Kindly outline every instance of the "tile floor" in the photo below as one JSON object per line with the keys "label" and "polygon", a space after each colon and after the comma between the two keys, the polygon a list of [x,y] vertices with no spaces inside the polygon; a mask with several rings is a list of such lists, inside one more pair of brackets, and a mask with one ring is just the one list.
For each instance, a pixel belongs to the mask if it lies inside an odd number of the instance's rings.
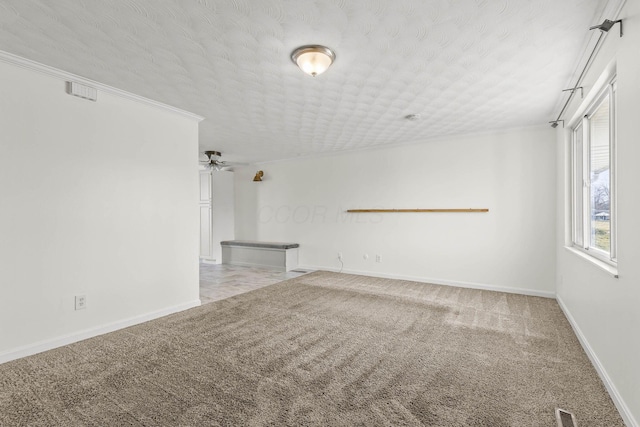
{"label": "tile floor", "polygon": [[290,271],[286,272],[268,268],[258,267],[237,266],[222,264],[210,264],[200,262],[200,297],[202,304],[213,302],[289,279],[303,275],[304,273]]}

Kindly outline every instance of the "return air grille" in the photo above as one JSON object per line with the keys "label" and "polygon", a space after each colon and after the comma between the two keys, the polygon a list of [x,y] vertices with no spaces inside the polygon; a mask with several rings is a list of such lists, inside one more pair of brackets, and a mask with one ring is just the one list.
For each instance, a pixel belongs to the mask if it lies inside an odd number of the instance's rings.
{"label": "return air grille", "polygon": [[75,96],[92,101],[97,101],[97,90],[93,87],[82,84],[75,82],[67,82],[67,92],[71,95]]}
{"label": "return air grille", "polygon": [[557,422],[558,427],[577,427],[577,423],[574,415],[568,411],[558,408],[556,410],[556,416]]}

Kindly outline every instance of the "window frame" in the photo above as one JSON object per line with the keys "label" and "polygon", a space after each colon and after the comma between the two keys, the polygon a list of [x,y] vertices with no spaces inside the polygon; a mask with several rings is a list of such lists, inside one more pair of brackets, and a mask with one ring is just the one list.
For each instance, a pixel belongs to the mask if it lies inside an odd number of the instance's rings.
{"label": "window frame", "polygon": [[[617,100],[617,79],[615,75],[606,82],[597,94],[582,111],[580,119],[576,121],[570,129],[570,159],[571,181],[570,193],[571,211],[571,246],[576,249],[590,256],[613,266],[617,266],[617,213],[616,198],[617,180],[616,176]],[[609,196],[610,252],[591,246],[591,209],[592,205],[591,188],[591,131],[590,120],[592,116],[608,98],[609,106]],[[581,145],[578,152],[578,133],[582,134]],[[579,192],[578,176],[582,179],[581,190]]]}

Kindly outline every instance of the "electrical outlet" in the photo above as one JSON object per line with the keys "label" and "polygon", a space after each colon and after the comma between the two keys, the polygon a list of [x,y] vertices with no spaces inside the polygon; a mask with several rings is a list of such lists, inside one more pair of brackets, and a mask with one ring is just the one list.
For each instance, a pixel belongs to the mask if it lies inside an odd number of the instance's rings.
{"label": "electrical outlet", "polygon": [[382,262],[382,258],[381,255],[377,254],[375,259],[376,261],[376,263],[380,263]]}
{"label": "electrical outlet", "polygon": [[87,303],[86,299],[86,295],[79,295],[75,296],[75,310],[79,310],[87,308],[86,307],[86,303]]}

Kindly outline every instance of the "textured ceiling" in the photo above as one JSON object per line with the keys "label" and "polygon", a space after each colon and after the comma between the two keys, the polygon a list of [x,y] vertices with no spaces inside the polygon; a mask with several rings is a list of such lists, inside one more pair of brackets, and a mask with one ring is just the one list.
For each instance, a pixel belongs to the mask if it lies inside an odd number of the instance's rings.
{"label": "textured ceiling", "polygon": [[[567,85],[589,34],[587,28],[593,25],[606,5],[604,0],[151,0],[0,0],[0,49],[36,61],[205,116],[200,128],[200,148],[222,150],[224,160],[264,161],[338,150],[417,142],[438,137],[541,124],[555,118],[562,89]],[[326,73],[315,78],[303,74],[289,59],[292,49],[304,44],[323,44],[335,50],[338,59]],[[404,120],[406,114],[421,114],[419,121]]]}

